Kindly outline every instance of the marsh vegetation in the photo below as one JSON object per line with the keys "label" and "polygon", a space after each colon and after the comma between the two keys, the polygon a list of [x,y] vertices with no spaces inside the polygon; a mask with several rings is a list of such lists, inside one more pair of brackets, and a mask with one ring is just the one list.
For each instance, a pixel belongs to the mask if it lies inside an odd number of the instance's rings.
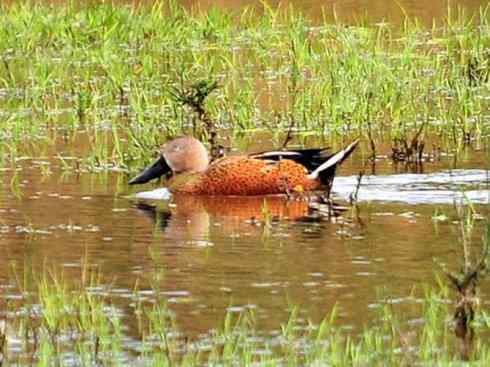
{"label": "marsh vegetation", "polygon": [[[458,210],[461,245],[456,247],[462,263],[461,273],[446,271],[446,264],[441,266],[448,279],[437,277],[437,287],[415,286],[405,302],[409,304],[408,311],[389,295],[389,286],[378,294],[377,322],[372,326],[364,325],[362,330],[354,334],[343,328],[337,319],[336,306],[318,323],[302,319],[296,307],[290,308],[288,319],[271,333],[261,330],[254,309],[236,312],[231,309],[217,327],[196,338],[190,338],[178,328],[178,318],[169,306],[159,287],[163,274],[162,269],[150,273],[152,288],[143,292],[137,281],[134,285],[129,309],[123,310],[111,297],[112,286],[102,282],[101,269],[84,258],[77,280],[67,280],[57,267],[46,265],[37,273],[26,273],[22,278],[13,273],[20,297],[8,301],[6,316],[0,329],[1,363],[7,365],[12,361],[27,365],[47,366],[56,365],[119,365],[123,364],[161,366],[239,365],[244,366],[310,366],[323,365],[356,366],[384,364],[397,365],[429,364],[450,365],[458,361],[469,361],[479,365],[489,363],[490,353],[487,342],[490,315],[481,302],[480,283],[486,275],[488,250],[488,227],[484,240],[471,244],[474,210],[460,206]],[[8,356],[11,349],[15,350],[13,358]],[[151,293],[154,297],[149,299],[145,296]],[[449,286],[455,286],[452,292]]]}
{"label": "marsh vegetation", "polygon": [[82,132],[88,135],[90,149],[84,160],[86,167],[106,169],[112,167],[127,169],[148,160],[159,144],[170,136],[193,131],[200,136],[205,128],[188,104],[182,104],[175,92],[186,90],[200,83],[215,84],[216,90],[204,101],[209,117],[215,121],[224,138],[262,129],[278,134],[291,130],[296,133],[327,135],[333,140],[352,135],[365,137],[373,156],[379,142],[391,142],[394,160],[418,160],[442,150],[459,150],[465,144],[479,142],[488,135],[490,13],[483,7],[479,14],[469,17],[464,12],[450,9],[443,24],[428,29],[410,18],[398,26],[382,23],[370,26],[323,23],[313,23],[292,8],[280,11],[264,4],[263,12],[247,8],[235,13],[214,8],[203,14],[194,14],[172,1],[161,1],[150,7],[113,6],[109,4],[85,7],[20,4],[2,7],[0,50],[1,59],[0,78],[2,90],[0,104],[3,122],[0,128],[3,165],[16,159],[19,146],[54,140],[53,133],[75,141]]}
{"label": "marsh vegetation", "polygon": [[[446,17],[430,27],[408,17],[400,24],[312,20],[294,8],[275,9],[264,2],[260,8],[194,12],[171,0],[141,6],[101,4],[84,6],[25,3],[0,4],[0,249],[4,254],[0,260],[0,365],[122,365],[187,366],[210,365],[262,366],[379,365],[451,365],[466,361],[480,366],[490,363],[487,269],[488,245],[488,205],[489,198],[488,145],[490,130],[490,8],[469,15],[462,9],[448,8]],[[175,198],[165,203],[131,201],[126,179],[154,159],[160,144],[182,133],[193,135],[225,153],[286,146],[331,146],[334,150],[360,136],[362,145],[341,173],[363,178],[340,178],[343,210],[333,215],[317,202],[256,198]],[[425,173],[405,176],[374,176],[396,172]]]}

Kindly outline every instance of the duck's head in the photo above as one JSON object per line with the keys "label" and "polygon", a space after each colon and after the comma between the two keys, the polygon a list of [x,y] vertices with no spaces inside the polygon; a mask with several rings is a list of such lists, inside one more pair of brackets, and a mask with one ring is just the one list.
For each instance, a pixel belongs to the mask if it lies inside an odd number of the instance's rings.
{"label": "duck's head", "polygon": [[196,173],[205,171],[209,163],[209,158],[205,147],[200,141],[192,137],[185,136],[174,139],[167,143],[162,147],[160,156],[152,165],[148,167],[140,174],[129,181],[129,185],[138,184],[142,184],[171,172],[175,174],[184,173]]}

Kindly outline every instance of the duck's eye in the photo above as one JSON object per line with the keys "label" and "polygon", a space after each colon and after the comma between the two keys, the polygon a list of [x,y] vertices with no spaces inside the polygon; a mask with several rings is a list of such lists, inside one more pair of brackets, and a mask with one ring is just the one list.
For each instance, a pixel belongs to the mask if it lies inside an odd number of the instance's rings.
{"label": "duck's eye", "polygon": [[225,156],[226,150],[226,148],[224,146],[220,145],[218,147],[218,154],[220,158]]}

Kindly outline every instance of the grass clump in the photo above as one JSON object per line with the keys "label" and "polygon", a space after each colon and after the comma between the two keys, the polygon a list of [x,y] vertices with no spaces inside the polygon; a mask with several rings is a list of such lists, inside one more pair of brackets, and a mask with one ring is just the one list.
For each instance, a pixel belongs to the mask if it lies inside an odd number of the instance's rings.
{"label": "grass clump", "polygon": [[[478,15],[469,17],[450,8],[446,22],[428,29],[409,19],[400,27],[383,24],[358,26],[324,22],[314,24],[292,8],[280,11],[267,6],[262,13],[249,7],[236,12],[213,9],[205,13],[194,13],[170,0],[162,0],[151,6],[119,6],[105,4],[76,7],[72,4],[59,6],[41,5],[29,2],[1,6],[3,15],[0,21],[0,110],[4,122],[0,128],[3,145],[0,149],[15,156],[15,146],[27,140],[46,139],[48,130],[74,131],[91,136],[92,145],[87,158],[90,167],[130,167],[137,159],[149,160],[156,146],[167,136],[190,132],[194,119],[191,107],[175,98],[175,91],[185,91],[200,81],[209,85],[217,81],[220,88],[206,99],[207,116],[217,122],[213,128],[226,128],[234,132],[267,129],[277,132],[294,131],[314,131],[318,134],[346,134],[364,135],[374,142],[384,139],[392,140],[396,148],[416,135],[420,138],[441,136],[454,148],[481,138],[488,134],[490,29],[488,9],[482,9]],[[98,138],[101,132],[109,135],[106,142]]]}
{"label": "grass clump", "polygon": [[[21,288],[22,298],[10,301],[8,317],[3,322],[1,338],[4,364],[27,365],[116,365],[141,363],[150,366],[191,366],[214,365],[267,366],[306,366],[329,365],[347,366],[382,365],[407,365],[422,364],[448,366],[464,359],[476,365],[485,365],[490,362],[490,350],[477,333],[489,328],[490,315],[478,308],[471,326],[476,331],[470,351],[462,357],[458,349],[459,340],[451,314],[453,307],[448,289],[441,281],[438,289],[426,288],[422,299],[412,298],[410,318],[387,298],[380,298],[377,321],[372,325],[366,325],[364,331],[353,333],[339,327],[336,308],[319,324],[301,321],[297,316],[298,309],[293,309],[289,320],[271,334],[261,331],[252,311],[227,314],[221,327],[195,339],[190,339],[178,328],[174,314],[155,290],[156,299],[152,302],[135,301],[124,313],[110,295],[110,285],[104,284],[97,272],[86,264],[78,282],[64,280],[63,274],[50,270],[44,270],[39,280],[34,281],[35,289]],[[10,349],[15,340],[20,340],[23,344]]]}

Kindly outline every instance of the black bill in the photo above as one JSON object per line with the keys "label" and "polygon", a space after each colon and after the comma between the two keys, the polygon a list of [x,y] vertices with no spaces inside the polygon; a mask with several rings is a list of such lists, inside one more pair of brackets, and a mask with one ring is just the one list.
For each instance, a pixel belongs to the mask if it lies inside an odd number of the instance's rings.
{"label": "black bill", "polygon": [[139,184],[143,184],[153,179],[161,177],[161,176],[171,172],[171,169],[164,158],[161,155],[160,158],[155,161],[152,165],[148,167],[140,174],[129,181],[129,185]]}

